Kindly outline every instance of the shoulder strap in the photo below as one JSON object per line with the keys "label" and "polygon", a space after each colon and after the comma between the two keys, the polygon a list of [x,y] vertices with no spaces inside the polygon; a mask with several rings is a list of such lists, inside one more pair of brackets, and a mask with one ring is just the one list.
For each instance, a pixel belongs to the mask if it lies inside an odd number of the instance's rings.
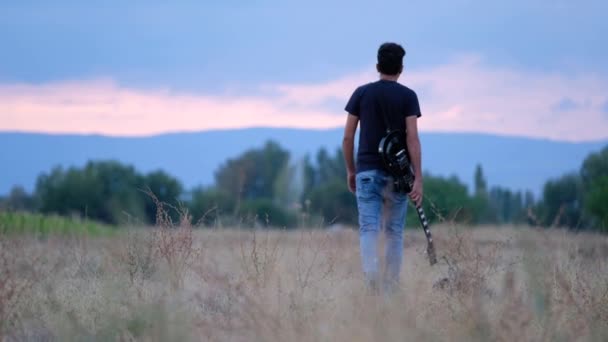
{"label": "shoulder strap", "polygon": [[[376,98],[376,111],[380,113],[382,116],[386,129],[387,133],[390,133],[392,130],[390,123],[389,116],[388,118],[389,112],[387,109],[388,104],[389,106],[389,101],[384,101],[386,100],[386,96],[381,90]],[[405,131],[407,131],[407,127],[405,127]]]}
{"label": "shoulder strap", "polygon": [[390,123],[386,109],[386,103],[383,103],[385,98],[384,94],[381,90],[376,98],[376,112],[380,113],[382,116],[386,129],[387,133],[392,131],[391,128]]}

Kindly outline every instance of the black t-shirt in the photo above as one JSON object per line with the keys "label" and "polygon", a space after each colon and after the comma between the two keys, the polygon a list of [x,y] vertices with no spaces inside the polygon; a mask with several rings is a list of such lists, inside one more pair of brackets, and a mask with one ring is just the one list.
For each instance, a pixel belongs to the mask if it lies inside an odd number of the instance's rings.
{"label": "black t-shirt", "polygon": [[405,132],[405,118],[409,116],[421,116],[419,104],[416,93],[407,87],[395,81],[380,80],[358,87],[353,93],[345,108],[347,112],[358,117],[360,121],[360,131],[356,165],[357,172],[375,169],[385,169],[378,152],[379,143],[386,134],[387,129],[381,112],[377,112],[382,108],[386,113],[392,130],[398,129]]}

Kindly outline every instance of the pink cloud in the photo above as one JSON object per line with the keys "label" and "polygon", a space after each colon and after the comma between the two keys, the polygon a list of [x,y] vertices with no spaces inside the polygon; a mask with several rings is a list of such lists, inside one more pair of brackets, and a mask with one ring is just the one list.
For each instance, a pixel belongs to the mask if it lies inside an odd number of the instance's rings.
{"label": "pink cloud", "polygon": [[[431,85],[428,91],[430,97],[427,106],[428,120],[421,123],[422,128],[427,127],[436,130],[452,130],[477,131],[503,134],[522,135],[575,141],[608,138],[608,122],[601,114],[601,103],[605,100],[608,93],[608,82],[593,75],[578,75],[574,78],[558,74],[534,73],[505,69],[497,69],[484,66],[476,59],[465,59],[456,64],[419,72],[415,72],[410,75],[412,85],[427,83]],[[578,103],[590,104],[572,109],[566,114],[555,109],[555,104],[565,98],[569,98]],[[457,104],[461,109],[461,114],[457,117],[449,116],[448,110]],[[420,97],[426,96],[424,91]]]}
{"label": "pink cloud", "polygon": [[[89,133],[136,136],[181,131],[192,131],[260,126],[310,128],[329,128],[342,126],[344,122],[343,104],[358,85],[374,80],[377,76],[372,72],[365,72],[314,84],[284,84],[259,86],[270,93],[256,96],[234,94],[215,96],[204,94],[180,93],[166,89],[146,90],[124,87],[108,79],[63,82],[38,85],[0,85],[0,130],[30,131],[60,133]],[[407,70],[400,81],[417,91],[423,112],[419,127],[424,131],[461,131],[530,136],[573,141],[608,138],[608,121],[602,108],[608,100],[608,81],[591,74],[580,74],[573,77],[555,73],[533,73],[506,68],[488,67],[478,56],[468,56],[444,65],[414,70]],[[555,110],[555,105],[565,98],[585,106],[574,106],[566,112]]]}
{"label": "pink cloud", "polygon": [[342,118],[331,113],[303,108],[296,110],[285,110],[268,98],[241,96],[212,96],[174,93],[167,90],[158,90],[152,91],[125,88],[106,80],[48,84],[40,86],[27,85],[7,86],[0,87],[0,130],[10,130],[64,133],[95,133],[111,135],[147,135],[168,132],[236,128],[255,126],[322,128],[337,126],[343,122]]}
{"label": "pink cloud", "polygon": [[[577,141],[608,138],[608,121],[603,113],[603,105],[608,99],[608,81],[592,74],[579,74],[573,77],[561,74],[532,72],[485,66],[479,56],[465,56],[448,64],[412,71],[406,70],[400,81],[417,91],[424,117],[418,122],[422,131],[453,131],[482,132],[511,135],[520,135],[553,139]],[[305,105],[322,104],[324,99],[340,99],[346,101],[355,87],[377,77],[372,73],[364,73],[319,85],[286,85],[279,87],[287,99],[296,104]],[[570,108],[566,114],[554,106],[565,98],[586,105]]]}

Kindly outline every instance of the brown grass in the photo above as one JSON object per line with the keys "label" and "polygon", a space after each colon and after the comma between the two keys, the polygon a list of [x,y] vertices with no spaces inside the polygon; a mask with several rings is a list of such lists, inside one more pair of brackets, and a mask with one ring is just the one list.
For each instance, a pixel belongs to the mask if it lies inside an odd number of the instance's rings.
{"label": "brown grass", "polygon": [[122,235],[103,238],[65,237],[42,240],[24,237],[0,237],[0,332],[5,340],[88,340],[92,339],[161,341],[186,340],[221,341],[390,341],[427,340],[474,341],[604,341],[608,339],[608,237],[590,234],[573,234],[558,230],[540,230],[523,227],[485,227],[473,229],[449,225],[433,228],[440,263],[431,268],[426,260],[424,235],[418,230],[407,231],[400,292],[390,297],[373,295],[366,291],[360,271],[357,234],[353,230],[328,231],[315,229],[294,231],[225,229],[195,230],[188,224],[176,223],[161,217],[159,227],[147,230],[132,230]]}

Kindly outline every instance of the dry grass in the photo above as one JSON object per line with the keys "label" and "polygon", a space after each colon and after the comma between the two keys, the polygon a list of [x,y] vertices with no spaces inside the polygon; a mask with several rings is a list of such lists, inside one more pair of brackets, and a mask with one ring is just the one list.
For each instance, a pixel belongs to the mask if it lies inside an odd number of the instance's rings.
{"label": "dry grass", "polygon": [[407,231],[400,292],[390,297],[370,295],[364,287],[360,269],[356,231],[299,230],[295,231],[217,229],[196,231],[187,225],[173,223],[162,217],[157,229],[137,230],[113,237],[59,237],[46,239],[0,236],[0,332],[5,340],[112,340],[175,341],[179,340],[234,341],[405,341],[413,340],[486,341],[604,341],[608,339],[608,237],[589,234],[574,235],[560,230],[543,231],[522,227],[490,227],[471,229],[449,225],[434,228],[439,264],[430,268],[425,253],[426,242],[422,230]]}

